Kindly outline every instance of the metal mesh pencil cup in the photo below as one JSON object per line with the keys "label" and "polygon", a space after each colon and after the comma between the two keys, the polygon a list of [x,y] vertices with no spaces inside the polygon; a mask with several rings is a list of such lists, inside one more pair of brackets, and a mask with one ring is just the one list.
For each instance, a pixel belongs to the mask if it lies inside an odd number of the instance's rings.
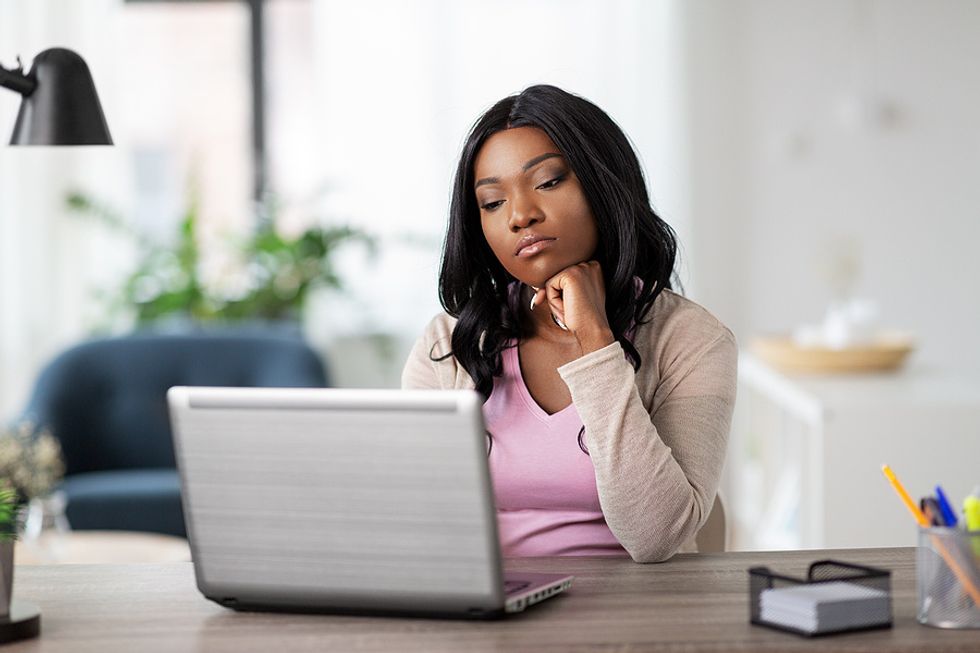
{"label": "metal mesh pencil cup", "polygon": [[980,530],[970,531],[945,527],[919,528],[916,558],[916,572],[918,620],[922,624],[942,628],[980,628],[980,607],[975,600],[976,588],[980,588]]}

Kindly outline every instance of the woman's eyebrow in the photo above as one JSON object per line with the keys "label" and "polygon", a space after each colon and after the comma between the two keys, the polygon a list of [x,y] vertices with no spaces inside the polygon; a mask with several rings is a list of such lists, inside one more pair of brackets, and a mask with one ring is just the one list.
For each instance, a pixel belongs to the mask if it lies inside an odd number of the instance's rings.
{"label": "woman's eyebrow", "polygon": [[529,160],[522,166],[522,170],[526,172],[527,171],[539,163],[550,158],[557,157],[561,157],[562,155],[558,153],[544,153]]}
{"label": "woman's eyebrow", "polygon": [[[550,158],[557,157],[562,158],[561,154],[552,152],[548,152],[537,156],[524,163],[521,170],[525,172],[527,171],[539,163]],[[474,184],[474,189],[484,185],[500,183],[499,177],[487,177],[479,180]]]}

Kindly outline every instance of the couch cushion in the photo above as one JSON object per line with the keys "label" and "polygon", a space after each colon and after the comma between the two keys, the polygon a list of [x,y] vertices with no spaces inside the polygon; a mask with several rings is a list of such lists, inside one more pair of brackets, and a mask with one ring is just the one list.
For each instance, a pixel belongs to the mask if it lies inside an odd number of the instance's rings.
{"label": "couch cushion", "polygon": [[181,505],[179,476],[175,469],[142,469],[84,473],[67,476],[61,486],[67,498],[66,514],[71,527],[78,530],[126,530],[156,532],[181,536],[186,536]]}
{"label": "couch cushion", "polygon": [[166,393],[173,385],[283,387],[322,387],[326,382],[325,370],[316,353],[301,339],[258,335],[216,333],[196,335],[141,334],[84,342],[62,353],[42,371],[23,418],[49,428],[62,444],[68,475],[110,470],[175,467]]}

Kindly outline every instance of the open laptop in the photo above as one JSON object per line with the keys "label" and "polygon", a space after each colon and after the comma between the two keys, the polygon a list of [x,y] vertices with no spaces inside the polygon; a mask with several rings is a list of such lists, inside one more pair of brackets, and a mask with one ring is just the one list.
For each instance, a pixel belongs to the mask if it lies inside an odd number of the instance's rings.
{"label": "open laptop", "polygon": [[520,610],[570,587],[573,576],[531,573],[504,577],[487,458],[480,396],[474,391],[173,387],[167,392],[185,515],[198,588],[208,598],[232,609],[388,613],[492,618]]}

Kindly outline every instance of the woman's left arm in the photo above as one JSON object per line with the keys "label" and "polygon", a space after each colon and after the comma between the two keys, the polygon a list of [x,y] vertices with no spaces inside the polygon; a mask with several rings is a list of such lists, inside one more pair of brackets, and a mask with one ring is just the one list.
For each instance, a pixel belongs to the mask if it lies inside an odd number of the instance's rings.
{"label": "woman's left arm", "polygon": [[[636,562],[653,562],[666,560],[695,535],[708,518],[720,480],[735,399],[737,348],[733,333],[723,327],[716,337],[699,345],[694,343],[684,355],[671,362],[650,393],[667,394],[650,414],[638,391],[637,374],[643,373],[643,367],[658,365],[658,361],[644,359],[640,372],[635,372],[618,341],[558,368],[586,428],[585,440],[595,468],[600,504],[609,528]],[[648,405],[654,406],[653,397],[648,397]]]}

